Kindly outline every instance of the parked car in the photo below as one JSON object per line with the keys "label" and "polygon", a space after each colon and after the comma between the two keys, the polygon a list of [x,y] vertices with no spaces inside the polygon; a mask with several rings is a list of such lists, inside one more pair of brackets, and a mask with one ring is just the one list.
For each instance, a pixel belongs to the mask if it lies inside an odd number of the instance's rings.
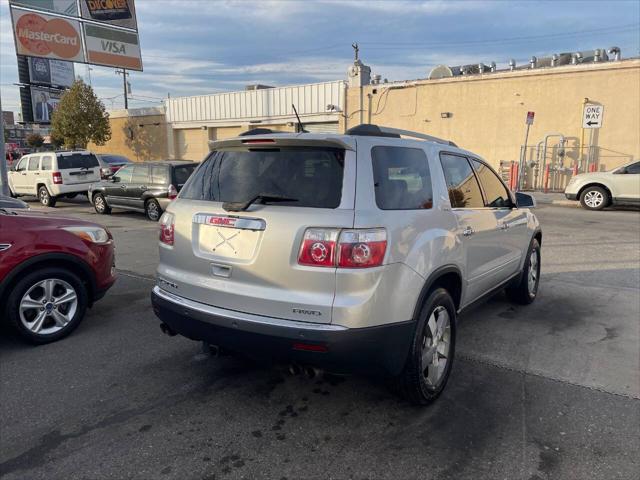
{"label": "parked car", "polygon": [[572,177],[565,189],[565,197],[570,200],[579,200],[583,208],[590,210],[600,210],[609,206],[626,204],[633,205],[640,205],[640,161],[635,161],[606,172],[596,172],[579,174]]}
{"label": "parked car", "polygon": [[514,196],[491,167],[476,155],[447,141],[411,132],[365,125],[350,129],[346,135],[299,133],[266,133],[213,142],[211,152],[161,218],[157,283],[152,292],[152,305],[165,333],[178,334],[224,349],[259,357],[272,358],[334,372],[381,371],[394,377],[407,398],[421,405],[435,399],[445,387],[454,357],[457,314],[483,298],[505,288],[509,298],[524,305],[533,302],[538,292],[542,233],[536,216],[528,209],[536,204],[531,196],[519,193]]}
{"label": "parked car", "polygon": [[114,174],[122,167],[128,164],[132,163],[132,161],[126,157],[121,155],[105,154],[96,154],[100,165],[101,177],[102,179],[106,179]]}
{"label": "parked car", "polygon": [[55,207],[58,198],[62,197],[73,198],[79,193],[86,194],[91,184],[100,180],[100,170],[98,161],[95,155],[89,151],[66,151],[33,153],[22,157],[8,174],[10,191],[13,196],[28,195],[36,195],[43,206]]}
{"label": "parked car", "polygon": [[89,197],[97,213],[108,215],[113,207],[145,213],[149,220],[157,221],[170,202],[174,199],[198,164],[194,162],[182,161],[159,161],[155,162],[134,163],[125,166],[109,179],[96,184],[92,185],[89,191]]}
{"label": "parked car", "polygon": [[12,210],[13,209],[30,209],[29,205],[25,202],[21,200],[0,194],[0,209]]}
{"label": "parked car", "polygon": [[9,322],[24,339],[33,343],[42,344],[58,340],[70,334],[81,322],[88,307],[101,298],[116,280],[113,239],[109,231],[99,225],[71,218],[58,217],[30,211],[18,210],[11,211],[0,208],[0,318]]}

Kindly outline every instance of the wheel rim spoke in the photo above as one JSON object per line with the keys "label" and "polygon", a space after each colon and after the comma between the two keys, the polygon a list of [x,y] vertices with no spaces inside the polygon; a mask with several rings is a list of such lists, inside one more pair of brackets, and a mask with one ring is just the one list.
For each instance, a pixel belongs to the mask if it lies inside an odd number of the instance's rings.
{"label": "wheel rim spoke", "polygon": [[47,316],[46,311],[42,311],[37,314],[37,315],[32,324],[27,327],[31,330],[31,331],[35,333],[39,333]]}
{"label": "wheel rim spoke", "polygon": [[77,299],[77,296],[74,290],[67,290],[63,295],[55,298],[54,302],[53,302],[55,306],[58,306],[69,302]]}
{"label": "wheel rim spoke", "polygon": [[54,309],[51,314],[55,322],[58,327],[64,327],[70,320],[71,319],[61,313],[57,310]]}
{"label": "wheel rim spoke", "polygon": [[33,299],[30,297],[24,297],[20,304],[20,309],[24,311],[24,310],[37,309],[42,308],[42,301],[38,301]]}

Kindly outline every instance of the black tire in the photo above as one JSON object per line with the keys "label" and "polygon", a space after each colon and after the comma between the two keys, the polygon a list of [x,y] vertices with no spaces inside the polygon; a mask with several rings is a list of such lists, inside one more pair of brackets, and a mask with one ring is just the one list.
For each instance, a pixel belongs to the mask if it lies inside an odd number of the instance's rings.
{"label": "black tire", "polygon": [[98,193],[93,196],[93,203],[95,211],[99,214],[111,214],[111,207],[107,203],[105,198],[103,194]]}
{"label": "black tire", "polygon": [[[406,363],[402,372],[396,379],[396,383],[402,395],[411,402],[418,405],[426,405],[434,401],[444,389],[450,375],[455,353],[456,325],[456,307],[449,293],[444,288],[437,288],[430,293],[424,303],[417,322],[413,340]],[[425,368],[422,357],[424,348],[434,348],[427,343],[432,336],[429,321],[431,315],[440,312],[435,318],[439,318],[444,310],[448,314],[449,324],[448,333],[449,345],[443,372],[434,383],[430,383],[424,373],[431,374],[432,363]],[[437,349],[433,355],[437,355]],[[445,357],[439,357],[440,361]]]}
{"label": "black tire", "polygon": [[[84,317],[88,302],[88,295],[86,287],[77,275],[63,268],[53,267],[40,269],[24,276],[12,289],[7,302],[9,323],[23,339],[34,344],[45,344],[59,340],[68,335],[78,326]],[[57,331],[50,333],[34,333],[23,323],[20,314],[20,304],[23,297],[33,286],[46,279],[60,280],[67,283],[76,292],[77,302],[75,312],[69,322]],[[44,329],[55,322],[53,317],[48,316],[42,325]],[[35,313],[31,311],[24,312],[25,319],[29,315]],[[68,303],[59,308],[68,307]]]}
{"label": "black tire", "polygon": [[149,220],[157,222],[160,218],[162,214],[162,209],[159,204],[158,201],[152,198],[145,202],[145,214]]}
{"label": "black tire", "polygon": [[41,204],[46,207],[55,207],[57,199],[55,196],[51,196],[46,186],[42,185],[38,189],[38,198]]}
{"label": "black tire", "polygon": [[580,202],[583,208],[596,211],[601,210],[610,205],[611,199],[608,192],[604,188],[596,186],[591,186],[584,189],[581,193],[580,198]]}
{"label": "black tire", "polygon": [[[528,250],[527,255],[519,282],[506,288],[507,297],[513,302],[523,305],[531,304],[537,296],[540,278],[541,264],[541,249],[538,240],[534,238],[531,242]],[[532,256],[535,252],[536,260],[532,287],[529,282],[532,269]]]}

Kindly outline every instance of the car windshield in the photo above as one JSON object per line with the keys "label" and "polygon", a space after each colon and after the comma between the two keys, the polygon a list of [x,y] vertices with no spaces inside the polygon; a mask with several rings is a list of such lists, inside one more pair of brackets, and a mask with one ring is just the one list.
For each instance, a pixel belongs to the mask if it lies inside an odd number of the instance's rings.
{"label": "car windshield", "polygon": [[100,158],[105,162],[110,164],[121,163],[131,163],[131,161],[127,158],[123,156],[117,155],[101,155]]}
{"label": "car windshield", "polygon": [[91,154],[87,154],[73,153],[75,154],[63,155],[58,155],[58,169],[89,168],[99,166],[98,160],[95,155]]}
{"label": "car windshield", "polygon": [[[289,201],[278,201],[278,206],[288,206],[322,208],[338,208],[341,199],[344,163],[344,150],[332,148],[288,147],[286,148],[252,149],[248,151],[222,151],[213,153],[190,178],[182,191],[181,198],[238,203],[248,202],[258,196],[280,197],[293,199]],[[270,203],[267,199],[261,203]]]}

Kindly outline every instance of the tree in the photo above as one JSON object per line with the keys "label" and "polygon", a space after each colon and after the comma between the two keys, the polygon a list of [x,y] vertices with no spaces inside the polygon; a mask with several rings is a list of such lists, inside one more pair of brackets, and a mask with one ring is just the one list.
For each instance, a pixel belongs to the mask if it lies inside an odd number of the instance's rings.
{"label": "tree", "polygon": [[32,133],[28,135],[27,135],[25,139],[26,142],[28,146],[35,149],[39,148],[43,145],[44,141],[44,138],[38,133]]}
{"label": "tree", "polygon": [[51,132],[50,138],[50,142],[53,147],[57,150],[64,145],[64,138],[58,136],[52,133]]}
{"label": "tree", "polygon": [[53,112],[51,124],[53,137],[64,138],[65,145],[69,148],[85,148],[90,140],[97,145],[102,145],[111,138],[111,130],[105,106],[97,97],[92,88],[81,80],[76,80],[68,91],[64,93],[57,107]]}

